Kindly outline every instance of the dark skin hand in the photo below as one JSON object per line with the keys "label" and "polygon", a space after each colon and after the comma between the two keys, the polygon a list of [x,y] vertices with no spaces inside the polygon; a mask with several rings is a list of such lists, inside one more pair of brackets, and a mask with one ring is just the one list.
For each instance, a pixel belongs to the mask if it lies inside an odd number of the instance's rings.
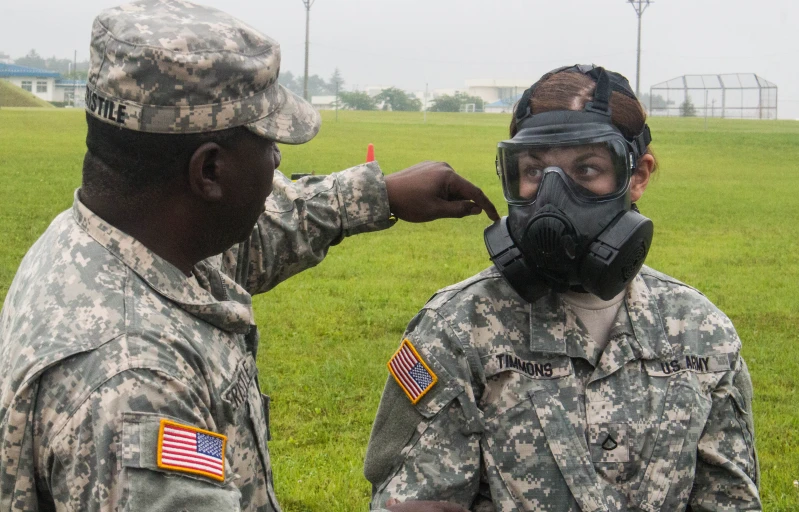
{"label": "dark skin hand", "polygon": [[469,511],[459,505],[446,502],[422,501],[410,501],[399,503],[396,499],[392,498],[387,501],[386,506],[391,512],[467,512]]}
{"label": "dark skin hand", "polygon": [[427,161],[417,164],[402,171],[388,175],[385,178],[391,212],[399,219],[409,222],[425,222],[441,218],[459,218],[480,213],[484,211],[492,221],[500,220],[496,209],[492,203],[479,188],[460,176],[447,163]]}

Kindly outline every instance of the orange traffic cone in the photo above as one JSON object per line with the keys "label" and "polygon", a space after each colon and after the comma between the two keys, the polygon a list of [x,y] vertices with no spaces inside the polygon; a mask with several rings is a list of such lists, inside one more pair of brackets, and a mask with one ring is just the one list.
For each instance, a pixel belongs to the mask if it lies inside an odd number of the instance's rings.
{"label": "orange traffic cone", "polygon": [[371,162],[375,160],[374,149],[374,145],[371,143],[368,144],[366,159],[366,163]]}

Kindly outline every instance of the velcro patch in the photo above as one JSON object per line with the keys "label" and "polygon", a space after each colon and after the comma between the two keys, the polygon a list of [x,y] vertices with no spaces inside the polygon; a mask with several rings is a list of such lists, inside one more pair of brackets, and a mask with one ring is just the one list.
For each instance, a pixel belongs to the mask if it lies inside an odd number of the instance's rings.
{"label": "velcro patch", "polygon": [[484,364],[486,376],[492,376],[505,371],[514,371],[530,378],[539,379],[555,379],[564,377],[573,374],[571,360],[567,357],[563,357],[551,359],[529,360],[521,358],[512,353],[499,353],[491,356]]}
{"label": "velcro patch", "polygon": [[436,375],[424,361],[408,339],[404,339],[400,347],[387,364],[389,370],[399,385],[407,395],[414,405],[437,383],[438,379]]}
{"label": "velcro patch", "polygon": [[220,481],[224,481],[225,452],[227,438],[223,435],[170,421],[166,419],[161,419],[157,447],[157,464],[159,468],[201,475]]}
{"label": "velcro patch", "polygon": [[679,372],[688,371],[698,373],[710,373],[728,371],[731,369],[729,360],[727,354],[695,355],[688,354],[671,360],[664,360],[646,361],[646,369],[648,374],[654,376],[666,376]]}

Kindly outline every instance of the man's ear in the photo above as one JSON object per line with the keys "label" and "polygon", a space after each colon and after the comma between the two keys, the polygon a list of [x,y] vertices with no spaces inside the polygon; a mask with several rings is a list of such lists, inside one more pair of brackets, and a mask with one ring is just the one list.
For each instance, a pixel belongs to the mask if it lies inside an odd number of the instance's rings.
{"label": "man's ear", "polygon": [[214,202],[220,201],[223,196],[223,189],[221,183],[222,171],[223,167],[222,160],[222,153],[223,149],[218,144],[211,142],[203,144],[195,150],[190,159],[188,167],[188,173],[189,185],[192,193],[205,201]]}
{"label": "man's ear", "polygon": [[630,188],[631,194],[631,202],[637,202],[641,198],[648,184],[655,165],[655,158],[650,154],[645,154],[639,159],[637,168],[631,178]]}

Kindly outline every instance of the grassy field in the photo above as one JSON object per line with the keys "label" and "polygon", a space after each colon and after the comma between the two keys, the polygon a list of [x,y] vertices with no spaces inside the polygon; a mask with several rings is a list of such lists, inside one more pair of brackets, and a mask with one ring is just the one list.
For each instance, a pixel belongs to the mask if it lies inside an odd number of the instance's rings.
{"label": "grassy field", "polygon": [[[406,323],[435,290],[474,274],[489,264],[481,238],[486,216],[418,225],[401,223],[388,231],[361,236],[332,248],[327,261],[254,301],[263,342],[259,357],[263,390],[273,396],[273,456],[278,494],[286,511],[365,509],[370,489],[360,472],[371,423],[387,372],[384,364],[397,345]],[[660,169],[640,205],[642,212],[654,220],[656,233],[648,264],[701,289],[733,319],[744,342],[744,352],[754,380],[757,441],[763,475],[762,494],[767,511],[799,511],[799,436],[799,171],[799,122],[711,120],[706,131],[703,119],[655,119],[651,122]],[[493,170],[495,144],[507,134],[507,115],[429,114],[426,125],[418,113],[340,112],[338,122],[326,111],[322,131],[314,141],[301,147],[283,147],[283,172],[331,172],[362,162],[368,142],[375,143],[378,160],[386,173],[396,171],[423,159],[442,159],[480,186],[504,210],[500,186]],[[68,207],[79,181],[85,130],[81,111],[32,112],[0,110],[0,179],[4,185],[0,209],[0,301],[4,296],[20,259],[56,213]]]}

